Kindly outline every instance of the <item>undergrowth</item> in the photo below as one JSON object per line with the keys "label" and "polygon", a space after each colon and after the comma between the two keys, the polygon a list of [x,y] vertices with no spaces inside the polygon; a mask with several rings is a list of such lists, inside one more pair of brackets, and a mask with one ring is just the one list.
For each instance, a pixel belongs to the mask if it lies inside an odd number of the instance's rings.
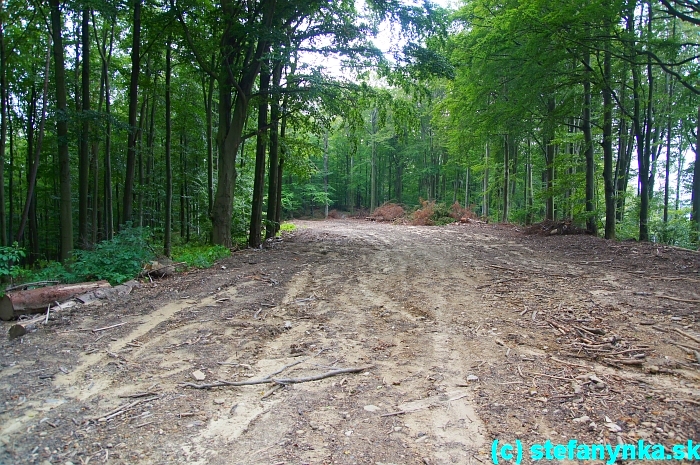
{"label": "undergrowth", "polygon": [[56,262],[44,263],[42,268],[31,275],[31,280],[39,281],[44,280],[57,280],[61,282],[68,283],[102,280],[107,280],[113,285],[120,284],[137,276],[142,269],[144,264],[156,257],[155,252],[148,242],[148,230],[140,228],[127,228],[118,232],[112,240],[100,242],[91,250],[75,250],[71,260],[63,264]]}
{"label": "undergrowth", "polygon": [[276,236],[280,237],[283,232],[290,232],[295,230],[296,229],[296,225],[290,222],[285,222],[280,224],[280,229]]}
{"label": "undergrowth", "polygon": [[186,263],[188,267],[203,268],[211,267],[217,260],[230,256],[231,253],[229,249],[221,245],[196,245],[184,244],[173,247],[172,258],[175,262],[182,262]]}

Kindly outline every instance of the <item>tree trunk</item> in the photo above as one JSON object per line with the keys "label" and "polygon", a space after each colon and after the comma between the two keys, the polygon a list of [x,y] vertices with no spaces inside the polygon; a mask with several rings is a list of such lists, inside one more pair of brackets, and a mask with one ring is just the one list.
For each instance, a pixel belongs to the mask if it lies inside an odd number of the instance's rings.
{"label": "tree trunk", "polygon": [[179,211],[180,215],[180,237],[184,238],[186,234],[186,195],[187,197],[186,188],[186,158],[185,154],[186,146],[186,142],[182,131],[180,134],[180,166],[181,170],[180,177],[180,207]]}
{"label": "tree trunk", "polygon": [[166,54],[165,91],[165,155],[166,185],[165,206],[164,247],[164,256],[171,257],[172,213],[173,179],[171,156],[171,64],[171,41],[169,37],[167,44]]}
{"label": "tree trunk", "polygon": [[[673,82],[668,74],[666,76],[666,85],[668,94],[667,113],[666,138],[665,176],[664,177],[664,204],[663,211],[664,233],[664,241],[668,241],[667,229],[669,218],[669,197],[670,183],[671,153],[672,129],[672,119],[671,114],[673,94],[674,89]],[[675,22],[674,24],[674,36],[675,34]]]}
{"label": "tree trunk", "polygon": [[88,205],[89,183],[89,154],[90,122],[89,118],[90,108],[90,34],[89,19],[90,13],[88,8],[84,8],[82,15],[82,45],[83,49],[82,62],[82,77],[81,81],[82,89],[82,124],[79,155],[79,204],[78,227],[79,247],[86,248],[90,241],[88,237]]}
{"label": "tree trunk", "polygon": [[[109,69],[113,49],[116,18],[113,14],[110,23],[109,46],[106,45],[107,33],[105,28],[102,43],[98,47],[102,65],[102,74],[104,82],[105,117],[106,121],[105,136],[104,169],[104,180],[103,185],[104,193],[103,197],[104,203],[103,209],[104,213],[104,239],[109,240],[113,239],[114,225],[114,218],[112,188],[111,159],[111,107]],[[93,27],[96,27],[95,23],[93,15]],[[95,35],[97,38],[97,32],[95,29]]]}
{"label": "tree trunk", "polygon": [[[98,234],[100,221],[99,216],[99,180],[99,139],[95,136],[92,141],[91,149],[93,161],[93,179],[92,206],[92,216],[91,220],[92,226],[92,234],[91,239],[93,244],[97,243],[98,239]],[[104,93],[105,77],[101,66],[100,69],[100,86],[98,98],[97,114],[101,113],[104,99]]]}
{"label": "tree trunk", "polygon": [[138,135],[137,126],[138,94],[138,88],[140,68],[140,44],[141,22],[141,14],[142,0],[134,0],[133,26],[132,31],[133,36],[131,54],[131,72],[129,89],[128,130],[127,155],[125,181],[123,195],[123,206],[122,223],[126,223],[131,221],[133,211],[135,166],[136,160],[136,147]]}
{"label": "tree trunk", "polygon": [[482,191],[482,217],[487,220],[489,213],[489,206],[488,185],[489,169],[488,167],[490,151],[490,146],[487,140],[485,147],[485,155],[483,180]]}
{"label": "tree trunk", "polygon": [[507,133],[504,137],[504,176],[503,199],[502,222],[506,223],[508,220],[508,210],[510,182],[510,159],[511,143],[510,138]]}
{"label": "tree trunk", "polygon": [[263,206],[263,197],[265,181],[265,171],[266,165],[265,161],[268,138],[267,135],[268,113],[268,96],[270,80],[270,71],[267,67],[260,72],[259,90],[260,100],[258,107],[258,129],[256,143],[256,152],[254,181],[248,245],[253,248],[258,248],[261,243],[262,214]]}
{"label": "tree trunk", "polygon": [[694,169],[692,187],[692,221],[697,235],[700,236],[700,105],[698,108],[698,114],[696,139],[695,156]]}
{"label": "tree trunk", "polygon": [[[635,96],[635,110],[637,141],[640,190],[639,235],[639,241],[649,241],[648,217],[649,211],[650,190],[652,186],[649,185],[650,175],[651,143],[651,135],[653,118],[652,103],[654,80],[652,70],[651,57],[647,57],[648,94],[644,119],[644,134],[641,133],[642,126],[640,121],[641,117],[641,98],[640,94],[641,84],[641,76],[637,67],[633,67],[634,86]],[[649,4],[648,13],[648,23],[649,33],[651,33],[652,13],[653,10]]]}
{"label": "tree trunk", "polygon": [[[27,139],[27,160],[26,164],[27,188],[29,187],[35,152],[35,128],[37,100],[36,93],[36,86],[32,85],[29,104],[29,113],[27,119],[26,131]],[[28,209],[22,216],[24,222],[29,224],[29,233],[28,237],[29,247],[29,253],[28,262],[32,265],[39,256],[39,251],[38,228],[36,214],[36,194],[34,193],[31,197],[27,197],[28,208],[26,204],[24,205]],[[47,49],[46,67],[44,73],[44,87],[43,94],[48,95],[48,85],[50,61],[52,46],[50,39]],[[17,235],[17,240],[21,245],[23,242],[23,232],[24,226],[20,225],[20,230]],[[43,98],[42,114],[45,116],[46,98]],[[43,136],[40,131],[41,141],[43,141]],[[43,124],[41,127],[43,132]]]}
{"label": "tree trunk", "polygon": [[529,138],[527,144],[528,148],[526,166],[525,195],[525,202],[527,211],[525,223],[528,225],[532,224],[533,218],[533,206],[534,200],[532,176],[533,178],[532,156],[531,152],[532,144]]}
{"label": "tree trunk", "polygon": [[[231,46],[236,44],[236,29],[229,25],[226,29],[221,44],[222,63],[219,78],[219,164],[217,189],[212,211],[212,243],[232,247],[231,233],[233,197],[237,173],[235,164],[247,115],[248,99],[261,66],[262,53],[269,48],[265,40],[258,40],[251,58],[242,71],[241,78],[235,87],[237,91],[232,111],[231,112],[232,91],[234,87],[234,78],[229,71],[235,68],[236,57]],[[266,0],[263,6],[263,28],[270,28],[277,0]],[[235,7],[230,0],[224,0],[221,8],[230,21],[236,21]]]}
{"label": "tree trunk", "polygon": [[[32,214],[34,213],[34,218],[36,213],[32,212],[32,205],[36,203],[35,189],[40,158],[43,142],[47,101],[48,95],[49,75],[51,48],[51,43],[49,43],[47,51],[44,73],[44,79],[42,95],[42,107],[37,139],[35,147],[33,144],[33,135],[34,131],[33,127],[34,109],[34,90],[32,90],[32,101],[30,114],[28,120],[27,139],[28,137],[28,158],[27,195],[26,200],[17,235],[17,242],[22,242],[25,227]],[[37,254],[38,241],[35,242],[30,240],[34,247],[31,247],[32,251],[32,255]]]}
{"label": "tree trunk", "polygon": [[324,218],[327,219],[329,210],[328,189],[328,130],[326,129],[324,136],[324,157],[323,161],[324,165],[324,188],[325,200]]}
{"label": "tree trunk", "polygon": [[269,160],[268,189],[268,203],[266,229],[265,238],[269,239],[273,238],[276,234],[278,226],[277,219],[277,195],[278,185],[281,181],[278,176],[279,158],[279,132],[280,102],[278,93],[281,82],[282,66],[282,62],[279,60],[274,63],[272,78],[273,98],[271,102],[271,118]]}
{"label": "tree trunk", "polygon": [[612,97],[612,92],[610,87],[612,74],[611,67],[611,57],[609,41],[606,41],[604,55],[604,68],[603,109],[603,145],[604,163],[603,174],[604,182],[606,222],[605,223],[605,239],[614,239],[616,234],[615,226],[616,222],[615,186],[613,180],[612,126],[612,110],[613,106]]}
{"label": "tree trunk", "polygon": [[547,191],[546,198],[546,211],[545,216],[547,220],[555,220],[553,186],[555,168],[554,167],[555,149],[554,138],[555,134],[554,121],[555,102],[554,98],[549,98],[547,105],[548,115],[545,130],[545,140],[546,186]]}
{"label": "tree trunk", "polygon": [[62,28],[63,24],[60,11],[59,0],[50,0],[51,14],[51,24],[53,39],[57,110],[57,126],[60,190],[60,259],[64,262],[70,258],[73,248],[73,233],[71,187],[70,158],[68,147],[68,141],[66,89],[66,81],[64,59],[64,51],[62,37]]}
{"label": "tree trunk", "polygon": [[[213,173],[214,171],[213,154],[213,96],[215,78],[214,76],[209,76],[208,91],[205,88],[205,105],[206,117],[207,159],[207,211],[208,215],[211,215],[214,194],[213,185]],[[214,56],[211,62],[214,62],[215,58]]]}
{"label": "tree trunk", "polygon": [[9,162],[9,197],[10,195],[8,222],[8,237],[10,241],[13,237],[14,225],[14,201],[15,197],[14,182],[14,172],[15,156],[14,158],[15,150],[14,141],[13,120],[12,116],[8,112],[7,122],[8,120],[9,138],[9,153],[10,157]]}
{"label": "tree trunk", "polygon": [[7,135],[7,92],[6,71],[7,65],[6,63],[4,35],[4,23],[1,16],[0,18],[0,246],[7,245],[6,217],[5,202],[5,184],[4,177],[5,151]]}
{"label": "tree trunk", "polygon": [[[276,215],[274,219],[275,227],[275,233],[280,230],[282,205],[283,171],[286,155],[286,146],[283,142],[280,146],[280,153],[277,176],[277,185],[276,200],[277,204],[276,209]],[[287,105],[287,97],[285,96],[283,101],[282,112],[283,116],[280,123],[280,140],[284,142],[286,131],[287,119],[286,115]]]}
{"label": "tree trunk", "polygon": [[370,214],[377,206],[377,174],[376,145],[377,123],[378,111],[376,107],[371,110],[370,120],[372,133],[371,148],[371,164],[370,187]]}
{"label": "tree trunk", "polygon": [[591,126],[591,110],[592,100],[591,96],[590,65],[590,52],[588,48],[584,53],[585,76],[583,82],[584,99],[582,125],[582,131],[584,135],[586,169],[585,192],[585,204],[587,233],[597,235],[597,223],[595,203],[595,162]]}

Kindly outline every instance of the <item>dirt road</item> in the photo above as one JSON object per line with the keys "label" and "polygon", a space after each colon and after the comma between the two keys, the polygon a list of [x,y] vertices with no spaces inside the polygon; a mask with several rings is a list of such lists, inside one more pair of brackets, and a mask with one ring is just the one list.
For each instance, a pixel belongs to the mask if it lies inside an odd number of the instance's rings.
{"label": "dirt road", "polygon": [[[49,325],[16,341],[3,340],[0,379],[0,463],[221,464],[490,464],[492,442],[521,440],[526,447],[549,440],[553,443],[635,443],[641,439],[667,447],[700,440],[700,367],[693,351],[700,345],[700,315],[698,311],[700,254],[651,244],[619,243],[583,236],[528,236],[509,226],[474,224],[436,228],[340,220],[321,222],[296,222],[298,229],[267,249],[239,251],[213,268],[146,283],[121,300],[60,311]],[[200,389],[185,385],[273,378],[302,378],[348,367],[363,370],[287,385],[260,384]]]}

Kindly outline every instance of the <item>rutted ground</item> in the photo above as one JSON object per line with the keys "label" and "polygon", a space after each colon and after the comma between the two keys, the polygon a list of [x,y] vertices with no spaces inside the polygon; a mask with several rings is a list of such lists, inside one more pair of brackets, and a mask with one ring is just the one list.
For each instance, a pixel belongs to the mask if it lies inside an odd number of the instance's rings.
{"label": "rutted ground", "polygon": [[[1,463],[71,463],[327,464],[461,464],[490,462],[491,441],[521,439],[526,445],[550,439],[554,442],[634,442],[641,438],[669,446],[689,439],[700,440],[700,367],[690,349],[700,333],[696,292],[700,257],[695,253],[645,244],[615,243],[588,237],[527,237],[510,227],[473,224],[440,228],[403,226],[354,221],[298,222],[300,229],[267,249],[238,252],[215,268],[144,284],[124,300],[64,311],[51,325],[19,340],[2,342],[0,457]],[[205,375],[204,383],[261,378],[295,362],[279,376],[302,377],[338,368],[372,366],[364,371],[274,389],[269,385],[196,389],[183,386],[197,369]],[[127,324],[95,334],[90,330],[118,323]]]}

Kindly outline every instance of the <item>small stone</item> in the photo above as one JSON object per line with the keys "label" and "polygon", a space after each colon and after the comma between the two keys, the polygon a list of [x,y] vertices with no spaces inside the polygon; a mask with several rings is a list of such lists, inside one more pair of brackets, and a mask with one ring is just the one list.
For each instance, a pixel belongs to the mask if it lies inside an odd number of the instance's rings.
{"label": "small stone", "polygon": [[609,422],[604,425],[610,430],[608,431],[610,431],[614,433],[621,432],[622,430],[622,428],[620,426],[613,422]]}
{"label": "small stone", "polygon": [[474,375],[468,375],[466,379],[471,382],[480,380],[479,379],[478,376]]}
{"label": "small stone", "polygon": [[292,328],[292,324],[291,321],[285,321],[284,326],[284,328],[288,330]]}
{"label": "small stone", "polygon": [[220,398],[215,398],[213,401],[214,404],[219,405],[223,405],[225,402],[225,400]]}
{"label": "small stone", "polygon": [[203,381],[206,379],[206,375],[201,371],[199,370],[197,370],[193,372],[192,371],[191,375],[195,380],[199,381]]}
{"label": "small stone", "polygon": [[363,407],[365,411],[371,412],[375,412],[379,410],[380,410],[380,408],[376,406],[372,405],[367,405]]}
{"label": "small stone", "polygon": [[575,423],[585,423],[590,421],[590,417],[586,415],[583,416],[578,418],[573,419],[572,421]]}
{"label": "small stone", "polygon": [[398,432],[402,431],[403,428],[399,426],[395,426],[394,428],[394,432]]}
{"label": "small stone", "polygon": [[351,436],[353,433],[353,431],[351,430],[347,430],[349,431],[345,431],[345,435],[347,436]]}
{"label": "small stone", "polygon": [[200,420],[196,420],[191,423],[185,426],[188,428],[190,428],[196,426],[202,426],[206,423]]}

